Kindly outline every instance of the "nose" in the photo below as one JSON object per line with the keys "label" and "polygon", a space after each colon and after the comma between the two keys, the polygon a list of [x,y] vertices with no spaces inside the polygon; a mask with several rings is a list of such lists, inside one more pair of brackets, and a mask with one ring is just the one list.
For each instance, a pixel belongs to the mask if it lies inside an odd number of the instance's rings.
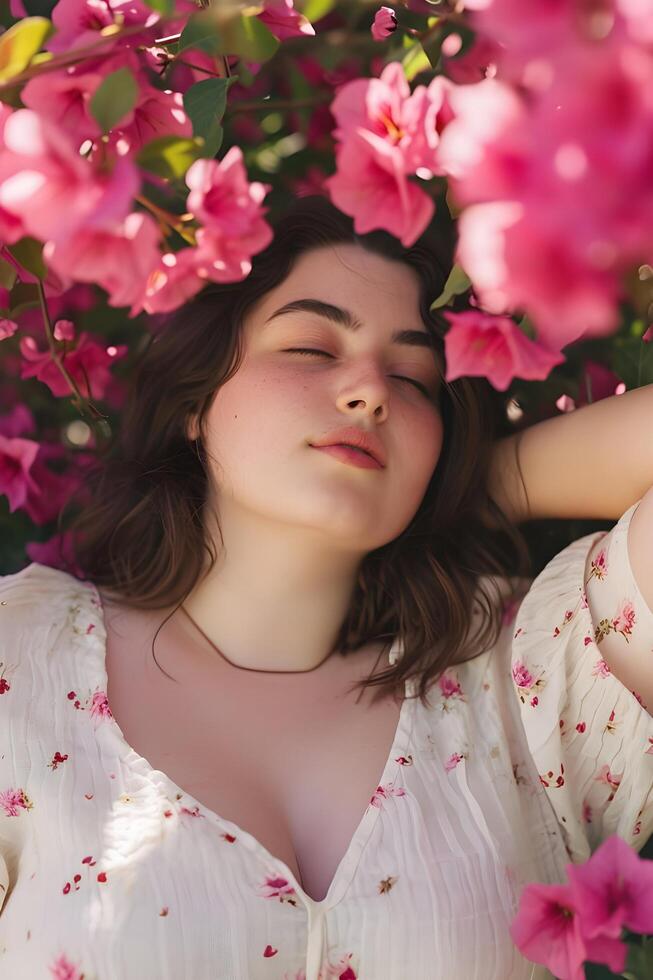
{"label": "nose", "polygon": [[343,386],[338,396],[338,408],[345,414],[350,414],[354,411],[358,414],[368,415],[381,422],[387,417],[390,389],[387,379],[380,366],[376,365],[363,372],[355,379],[347,381]]}

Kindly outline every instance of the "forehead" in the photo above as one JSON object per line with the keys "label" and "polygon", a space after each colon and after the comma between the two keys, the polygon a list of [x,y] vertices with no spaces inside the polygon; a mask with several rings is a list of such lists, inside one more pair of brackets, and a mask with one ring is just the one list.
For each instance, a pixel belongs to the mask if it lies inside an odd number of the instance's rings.
{"label": "forehead", "polygon": [[347,243],[320,247],[300,255],[285,280],[268,292],[257,304],[257,312],[265,318],[283,303],[301,296],[310,296],[348,306],[362,320],[383,318],[389,321],[414,319],[414,326],[420,325],[420,284],[418,274],[406,264],[377,255],[358,245]]}

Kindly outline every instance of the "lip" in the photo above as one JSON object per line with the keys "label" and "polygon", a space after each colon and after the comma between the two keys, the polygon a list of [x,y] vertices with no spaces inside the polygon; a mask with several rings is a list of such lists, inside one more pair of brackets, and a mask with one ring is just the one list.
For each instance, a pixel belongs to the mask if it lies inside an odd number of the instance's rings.
{"label": "lip", "polygon": [[333,456],[341,461],[360,468],[373,469],[382,469],[381,464],[374,458],[363,451],[347,445],[338,444],[340,445],[314,446],[312,447]]}
{"label": "lip", "polygon": [[324,437],[311,443],[315,448],[336,447],[344,448],[348,446],[367,452],[377,464],[379,468],[386,468],[386,458],[385,449],[379,437],[372,432],[367,432],[359,428],[351,426],[328,432]]}

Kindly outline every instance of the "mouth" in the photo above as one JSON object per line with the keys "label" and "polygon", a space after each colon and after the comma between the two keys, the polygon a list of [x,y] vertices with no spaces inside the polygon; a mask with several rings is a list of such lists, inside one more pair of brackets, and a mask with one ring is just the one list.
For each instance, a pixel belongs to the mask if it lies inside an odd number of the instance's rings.
{"label": "mouth", "polygon": [[381,463],[374,458],[369,452],[343,443],[323,446],[314,446],[312,447],[337,459],[344,463],[360,468],[369,469],[382,469]]}

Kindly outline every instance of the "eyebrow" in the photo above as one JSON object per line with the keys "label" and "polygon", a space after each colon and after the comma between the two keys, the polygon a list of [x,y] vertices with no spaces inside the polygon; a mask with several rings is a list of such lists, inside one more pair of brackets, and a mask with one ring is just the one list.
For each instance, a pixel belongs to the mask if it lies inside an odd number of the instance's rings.
{"label": "eyebrow", "polygon": [[[300,299],[288,303],[276,310],[265,322],[269,323],[274,318],[290,312],[307,312],[316,314],[352,331],[357,331],[362,327],[362,323],[348,310],[324,301],[313,299]],[[436,343],[432,337],[424,331],[406,329],[395,332],[392,337],[392,342],[402,344],[427,348],[439,352]]]}

